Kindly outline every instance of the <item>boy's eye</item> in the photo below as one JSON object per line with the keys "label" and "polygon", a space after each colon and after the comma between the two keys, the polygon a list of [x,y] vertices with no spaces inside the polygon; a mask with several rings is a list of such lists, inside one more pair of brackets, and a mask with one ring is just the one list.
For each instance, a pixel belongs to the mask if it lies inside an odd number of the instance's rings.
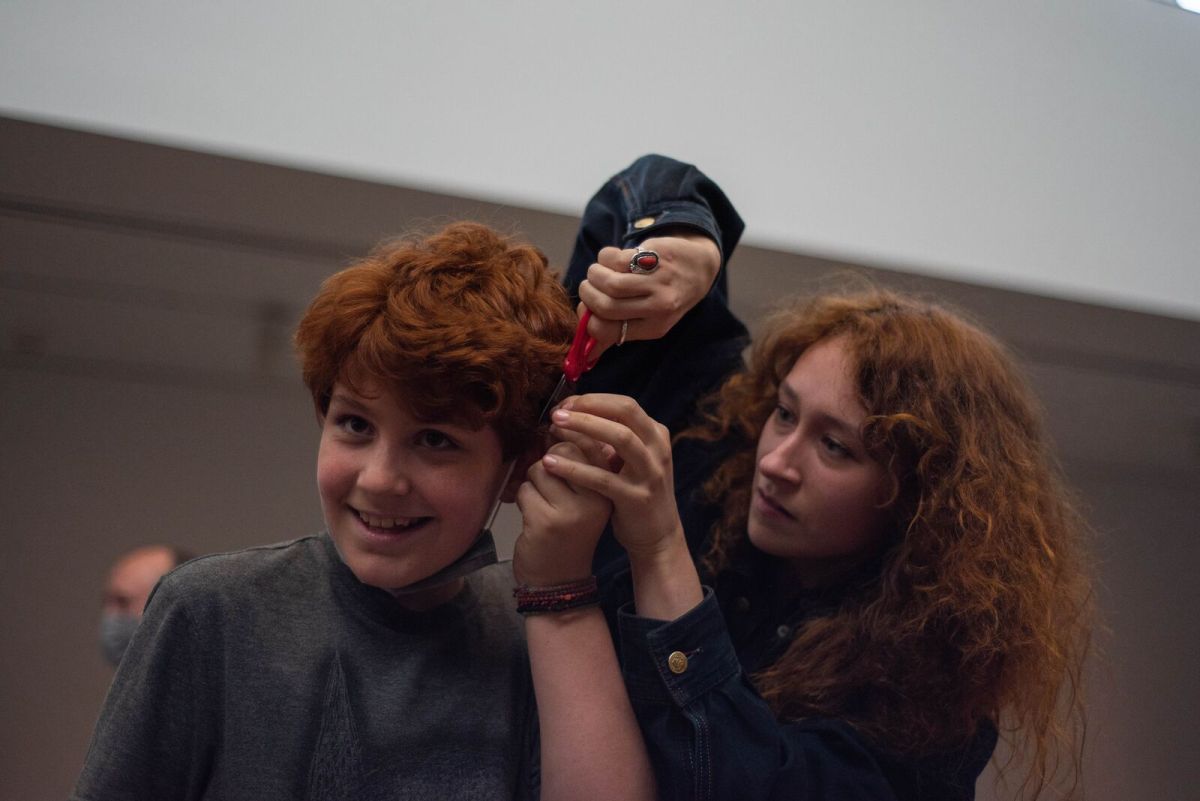
{"label": "boy's eye", "polygon": [[349,414],[345,414],[336,418],[335,423],[338,427],[347,433],[357,436],[363,436],[369,434],[371,430],[371,426],[369,422],[361,416]]}
{"label": "boy's eye", "polygon": [[444,433],[435,429],[428,429],[420,431],[417,437],[417,441],[420,446],[436,450],[444,450],[456,447],[457,443]]}

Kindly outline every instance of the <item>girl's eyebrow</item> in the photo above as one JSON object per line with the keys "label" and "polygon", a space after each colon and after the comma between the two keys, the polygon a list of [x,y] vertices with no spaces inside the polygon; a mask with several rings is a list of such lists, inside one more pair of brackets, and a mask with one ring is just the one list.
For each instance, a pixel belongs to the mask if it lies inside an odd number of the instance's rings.
{"label": "girl's eyebrow", "polygon": [[818,421],[822,423],[829,428],[832,428],[846,440],[853,444],[859,443],[860,439],[860,429],[840,418],[820,411],[816,416]]}
{"label": "girl's eyebrow", "polygon": [[[837,430],[839,434],[854,442],[860,441],[860,428],[840,417],[821,410],[816,410],[812,413],[816,420],[826,426]],[[794,405],[799,404],[799,395],[796,390],[785,382],[781,382],[779,386],[779,394],[785,400]]]}

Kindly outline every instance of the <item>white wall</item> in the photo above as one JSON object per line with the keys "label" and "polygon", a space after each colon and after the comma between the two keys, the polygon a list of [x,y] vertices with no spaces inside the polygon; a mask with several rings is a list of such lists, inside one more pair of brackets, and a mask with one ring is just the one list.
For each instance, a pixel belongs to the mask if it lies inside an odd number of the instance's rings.
{"label": "white wall", "polygon": [[156,0],[8,0],[0,5],[0,112],[227,153],[570,212],[612,165],[653,149],[701,163],[730,190],[750,224],[749,242],[1200,320],[1200,154],[1200,18],[1151,0],[1018,0],[989,4],[951,0],[825,2],[564,2],[454,3],[439,1],[248,2],[166,3]]}

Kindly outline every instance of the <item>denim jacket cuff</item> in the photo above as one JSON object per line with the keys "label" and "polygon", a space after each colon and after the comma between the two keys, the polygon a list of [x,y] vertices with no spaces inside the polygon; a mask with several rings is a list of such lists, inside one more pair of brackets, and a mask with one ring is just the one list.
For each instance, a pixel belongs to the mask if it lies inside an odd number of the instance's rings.
{"label": "denim jacket cuff", "polygon": [[[727,262],[729,253],[721,231],[709,208],[703,203],[681,199],[660,201],[643,207],[631,208],[627,217],[623,242],[628,247],[634,247],[650,237],[662,235],[664,229],[689,228],[704,234],[715,241],[720,251],[722,266]],[[647,219],[653,219],[653,223],[639,228],[637,224]]]}
{"label": "denim jacket cuff", "polygon": [[678,706],[685,706],[701,695],[738,674],[740,667],[714,594],[706,586],[702,602],[672,622],[636,616],[628,603],[618,612],[625,680],[631,699],[663,702],[669,700]]}

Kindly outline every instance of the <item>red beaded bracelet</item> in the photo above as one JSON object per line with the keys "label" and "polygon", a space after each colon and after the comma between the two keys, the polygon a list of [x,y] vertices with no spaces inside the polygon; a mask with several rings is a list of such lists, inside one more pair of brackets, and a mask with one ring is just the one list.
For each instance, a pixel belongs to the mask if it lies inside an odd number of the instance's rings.
{"label": "red beaded bracelet", "polygon": [[556,612],[598,604],[600,599],[596,577],[592,576],[577,581],[544,587],[531,587],[523,585],[514,588],[513,594],[517,601],[517,613],[524,615]]}

